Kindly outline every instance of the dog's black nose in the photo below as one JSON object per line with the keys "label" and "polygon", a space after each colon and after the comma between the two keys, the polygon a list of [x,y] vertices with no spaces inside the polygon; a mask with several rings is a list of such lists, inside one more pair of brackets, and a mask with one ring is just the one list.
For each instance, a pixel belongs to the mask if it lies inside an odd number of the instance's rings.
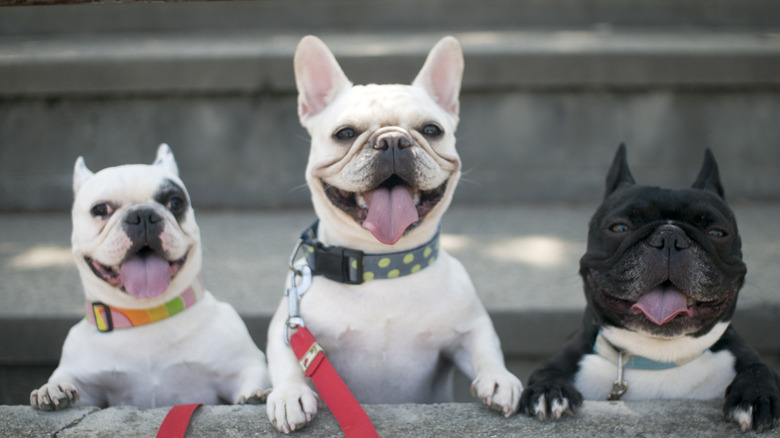
{"label": "dog's black nose", "polygon": [[142,241],[148,244],[158,238],[164,227],[164,222],[162,217],[154,210],[150,208],[139,208],[139,209],[128,212],[124,219],[124,229],[129,238],[135,241]]}
{"label": "dog's black nose", "polygon": [[412,182],[415,172],[415,159],[416,155],[415,151],[413,138],[406,132],[400,129],[387,129],[376,132],[369,140],[369,146],[376,151],[374,166],[388,177],[391,174],[397,174],[403,179],[408,182]]}
{"label": "dog's black nose", "polygon": [[691,241],[682,229],[674,225],[668,224],[662,226],[655,230],[655,231],[648,240],[648,243],[652,246],[660,250],[681,250],[689,248],[691,245]]}
{"label": "dog's black nose", "polygon": [[412,145],[412,140],[409,136],[399,132],[389,132],[371,139],[371,146],[375,149],[384,151],[392,149],[406,149]]}

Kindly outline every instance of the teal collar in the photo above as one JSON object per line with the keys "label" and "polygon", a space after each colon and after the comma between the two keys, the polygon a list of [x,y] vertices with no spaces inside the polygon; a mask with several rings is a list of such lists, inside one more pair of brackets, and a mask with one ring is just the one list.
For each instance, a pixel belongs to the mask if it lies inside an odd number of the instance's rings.
{"label": "teal collar", "polygon": [[672,362],[667,362],[659,361],[642,356],[632,354],[628,352],[620,350],[610,342],[603,336],[600,333],[597,337],[593,347],[594,352],[612,362],[617,362],[618,358],[618,353],[621,353],[622,368],[626,369],[647,370],[657,371],[675,368],[686,364],[699,357],[700,355]]}
{"label": "teal collar", "polygon": [[617,370],[617,378],[612,384],[607,400],[613,401],[618,400],[626,393],[629,388],[628,382],[624,379],[624,369],[657,371],[675,368],[686,364],[698,358],[701,354],[682,360],[671,362],[663,362],[632,354],[621,349],[612,344],[606,337],[599,333],[596,338],[593,348],[595,353],[611,362],[616,364]]}
{"label": "teal collar", "polygon": [[321,275],[332,280],[347,284],[359,284],[371,280],[395,278],[413,274],[431,265],[438,256],[440,245],[440,228],[431,240],[420,246],[411,250],[388,253],[372,254],[366,254],[359,250],[336,246],[326,246],[317,240],[318,220],[301,233],[301,245],[304,250],[305,257],[313,275]]}

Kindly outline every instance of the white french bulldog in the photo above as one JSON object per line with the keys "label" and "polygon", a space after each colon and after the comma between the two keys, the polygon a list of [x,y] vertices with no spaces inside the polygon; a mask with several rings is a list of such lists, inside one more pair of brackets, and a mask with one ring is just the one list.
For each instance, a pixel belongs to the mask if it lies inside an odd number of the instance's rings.
{"label": "white french bulldog", "polygon": [[31,405],[44,410],[60,409],[75,405],[155,407],[197,402],[207,404],[256,402],[264,400],[269,384],[264,354],[255,346],[244,323],[231,305],[216,300],[200,283],[201,255],[200,235],[188,193],[178,174],[178,169],[169,145],[161,144],[153,165],[122,165],[91,173],[80,156],[76,162],[73,183],[75,198],[72,210],[72,249],[84,289],[88,317],[72,327],[65,341],[59,366],[45,385],[31,393]]}
{"label": "white french bulldog", "polygon": [[[299,99],[299,118],[312,137],[306,177],[319,223],[311,234],[313,243],[305,252],[315,253],[311,285],[300,302],[300,315],[358,401],[362,403],[425,403],[450,401],[453,364],[473,379],[472,392],[484,403],[508,416],[517,411],[522,383],[505,368],[499,339],[464,267],[438,246],[439,222],[450,202],[460,174],[461,163],[455,148],[463,58],[459,43],[452,37],[443,38],[432,50],[412,85],[352,85],[323,41],[309,35],[300,41],[294,60]],[[268,416],[278,430],[286,433],[303,427],[317,413],[317,399],[284,337],[289,301],[284,297],[269,326],[268,353],[273,389],[267,401]],[[344,278],[338,279],[325,264],[333,247],[380,258],[376,267],[346,263]]]}

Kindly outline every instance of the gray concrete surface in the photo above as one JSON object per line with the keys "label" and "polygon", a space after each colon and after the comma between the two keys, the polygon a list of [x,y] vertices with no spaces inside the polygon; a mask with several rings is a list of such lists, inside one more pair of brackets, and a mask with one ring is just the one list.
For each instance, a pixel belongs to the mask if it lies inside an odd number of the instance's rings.
{"label": "gray concrete surface", "polygon": [[[486,438],[531,436],[536,437],[706,437],[753,436],[755,433],[743,433],[734,425],[724,421],[720,412],[720,403],[716,401],[665,401],[661,402],[586,402],[576,417],[568,416],[557,422],[540,422],[534,418],[516,415],[507,419],[475,403],[463,404],[403,405],[366,405],[365,409],[380,436],[428,438],[439,437],[482,437]],[[45,436],[91,438],[154,437],[167,411],[163,408],[142,410],[132,407],[117,407],[100,410],[92,408],[80,408],[57,412],[41,412],[25,406],[0,406],[0,435],[11,437],[41,437]],[[196,411],[187,430],[187,437],[219,437],[284,436],[275,432],[266,416],[264,406],[207,406]],[[318,438],[343,436],[330,412],[322,410],[311,424],[289,436],[304,438]],[[775,428],[760,436],[780,436],[780,429]]]}

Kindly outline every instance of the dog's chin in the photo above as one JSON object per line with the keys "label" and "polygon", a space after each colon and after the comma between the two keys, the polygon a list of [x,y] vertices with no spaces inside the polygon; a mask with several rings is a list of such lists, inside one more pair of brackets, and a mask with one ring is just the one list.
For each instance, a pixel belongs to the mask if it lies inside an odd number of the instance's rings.
{"label": "dog's chin", "polygon": [[[168,286],[177,276],[187,261],[190,250],[186,251],[183,257],[173,260],[169,260],[146,245],[117,265],[105,264],[89,256],[84,256],[84,260],[96,277],[126,295],[138,298],[152,298],[165,292]],[[156,261],[157,267],[145,268],[159,278],[157,281],[152,281],[148,291],[140,291],[137,286],[139,279],[129,278],[134,270],[127,267],[130,263],[145,265],[151,265],[150,259]],[[141,282],[145,284],[151,280],[144,278]],[[153,276],[147,273],[147,277]]]}
{"label": "dog's chin", "polygon": [[[698,335],[708,332],[712,326],[721,320],[725,312],[733,303],[733,296],[726,296],[713,300],[702,301],[694,299],[688,294],[681,292],[684,296],[684,304],[672,315],[668,315],[662,319],[656,316],[648,314],[638,304],[638,300],[623,299],[610,294],[602,289],[595,289],[597,294],[597,301],[605,312],[608,318],[608,323],[653,337],[664,338],[675,338],[690,335]],[[649,289],[643,295],[660,288],[669,287],[668,281]]]}
{"label": "dog's chin", "polygon": [[321,180],[324,191],[331,204],[351,217],[358,225],[362,226],[369,215],[369,204],[366,199],[366,194],[380,188],[385,188],[391,190],[398,187],[403,187],[410,191],[418,219],[407,227],[405,232],[408,232],[421,224],[429,213],[444,199],[448,184],[449,178],[436,188],[429,190],[422,190],[414,187],[396,175],[393,175],[377,186],[362,192],[352,192],[340,189]]}

